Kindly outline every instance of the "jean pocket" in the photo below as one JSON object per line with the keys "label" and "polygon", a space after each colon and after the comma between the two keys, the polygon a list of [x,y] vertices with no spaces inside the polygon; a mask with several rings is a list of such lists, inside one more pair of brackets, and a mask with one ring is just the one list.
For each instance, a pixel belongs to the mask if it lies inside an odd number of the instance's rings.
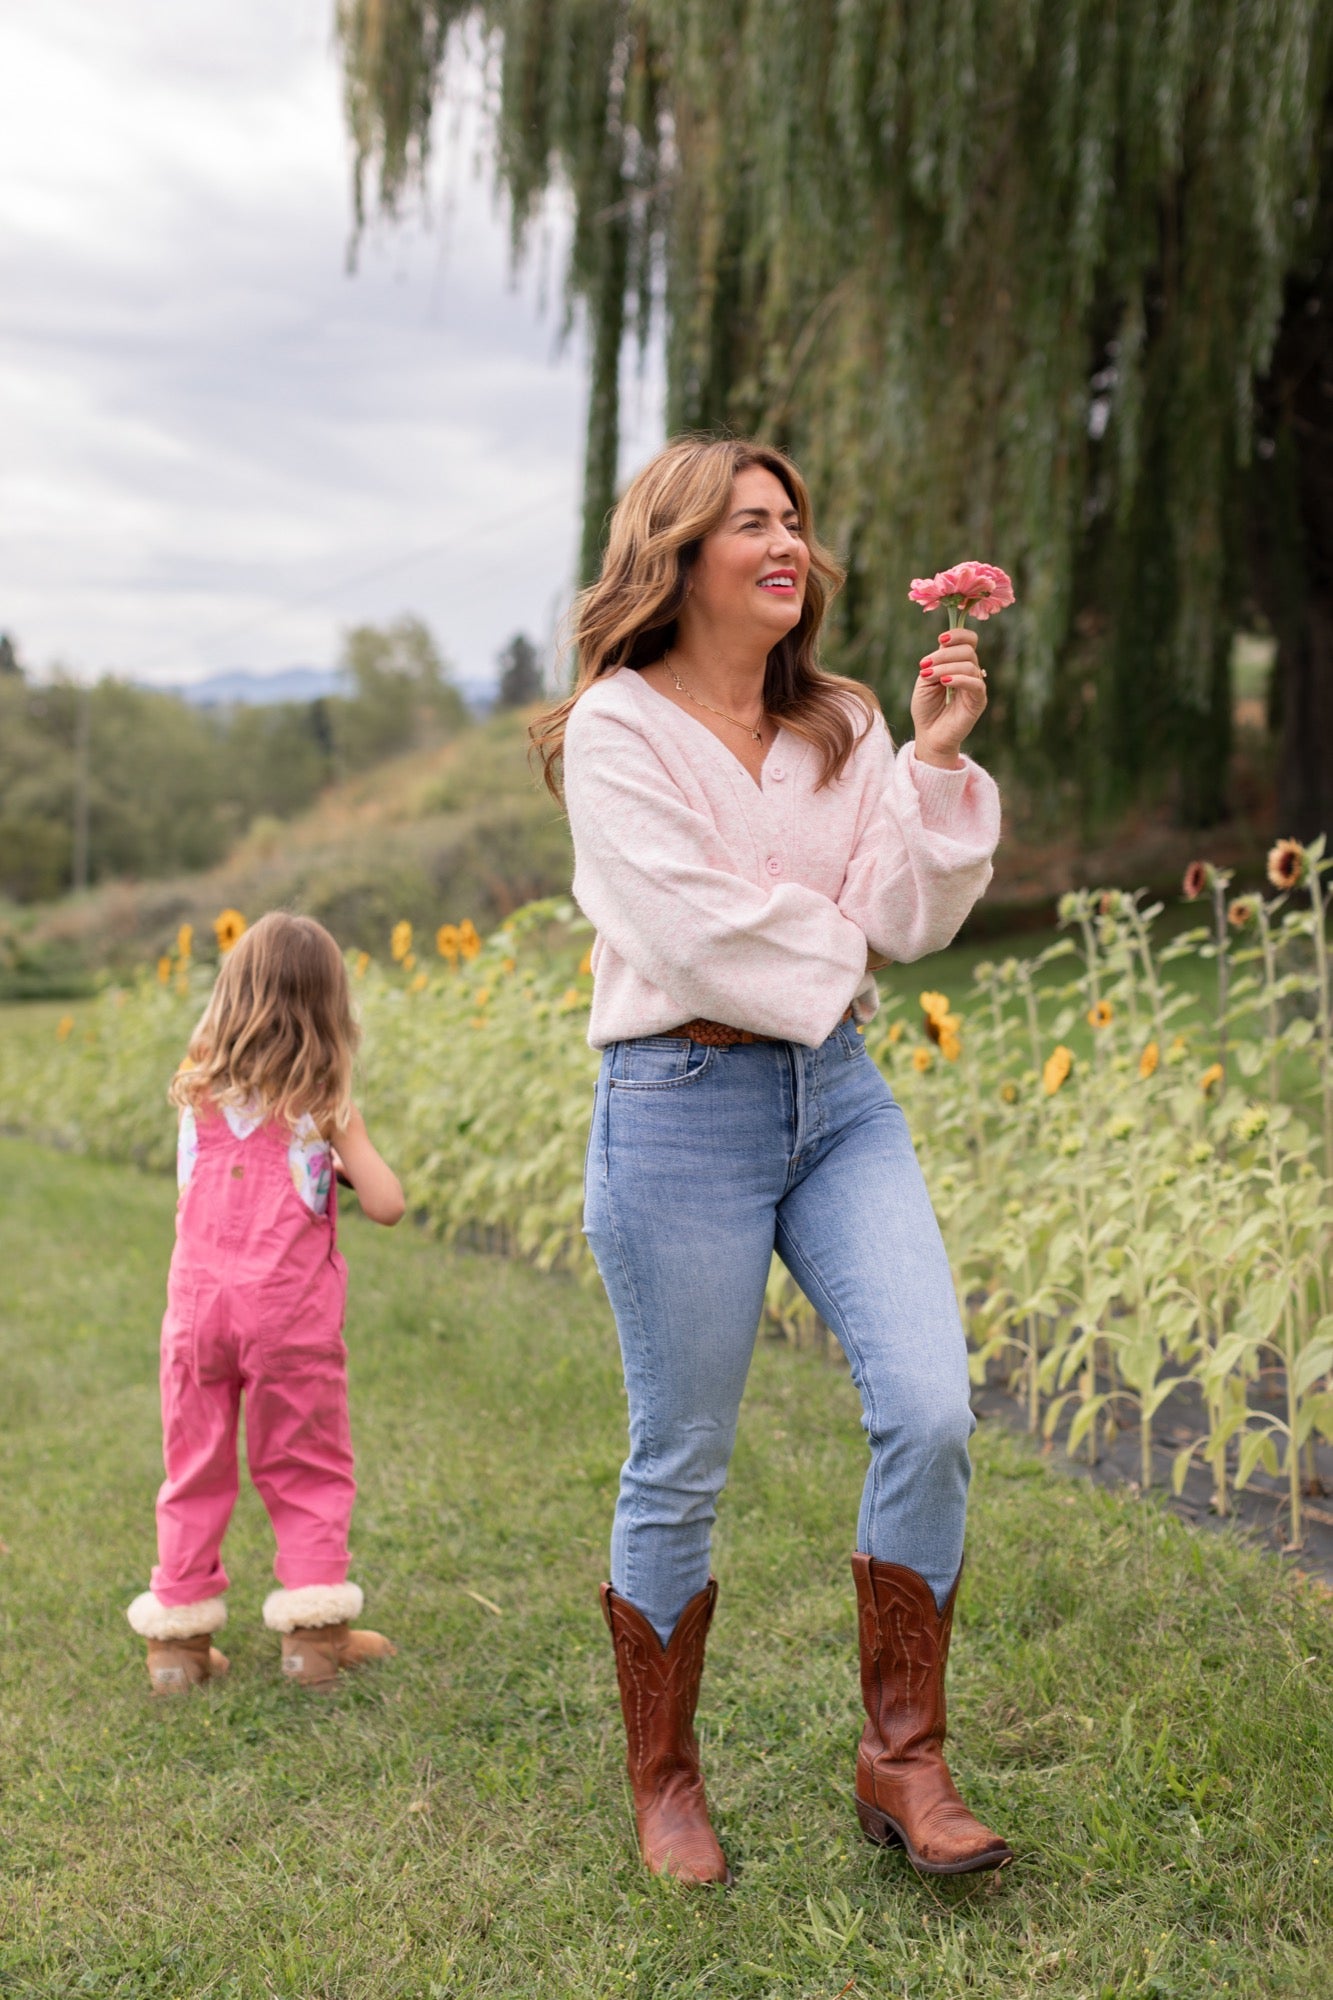
{"label": "jean pocket", "polygon": [[680,1037],[646,1037],[617,1044],[612,1056],[609,1081],[613,1091],[655,1091],[679,1088],[697,1081],[709,1070],[717,1053],[713,1047],[694,1043]]}
{"label": "jean pocket", "polygon": [[864,1040],[854,1021],[843,1021],[834,1031],[839,1041],[844,1059],[853,1060],[865,1056],[866,1052]]}

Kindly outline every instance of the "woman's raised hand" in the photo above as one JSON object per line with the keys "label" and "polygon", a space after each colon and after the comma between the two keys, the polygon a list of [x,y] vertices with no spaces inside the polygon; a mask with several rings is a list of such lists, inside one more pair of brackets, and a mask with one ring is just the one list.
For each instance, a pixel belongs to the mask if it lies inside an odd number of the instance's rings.
{"label": "woman's raised hand", "polygon": [[945,767],[956,767],[961,746],[987,705],[985,670],[978,663],[977,634],[969,628],[958,628],[942,636],[938,648],[922,659],[910,707],[915,730],[915,750],[919,761]]}

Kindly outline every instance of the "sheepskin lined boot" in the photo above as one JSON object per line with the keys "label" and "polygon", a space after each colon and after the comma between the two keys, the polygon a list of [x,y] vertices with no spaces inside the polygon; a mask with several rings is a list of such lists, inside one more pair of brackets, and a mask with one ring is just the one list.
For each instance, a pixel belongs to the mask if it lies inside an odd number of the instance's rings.
{"label": "sheepskin lined boot", "polygon": [[332,1692],[340,1671],[354,1670],[371,1661],[395,1656],[397,1648],[378,1632],[351,1629],[348,1621],[360,1615],[364,1596],[358,1585],[344,1584],[273,1591],[264,1603],[264,1625],[282,1635],[281,1670],[285,1678],[313,1692]]}
{"label": "sheepskin lined boot", "polygon": [[667,1648],[642,1612],[604,1583],[600,1601],[613,1640],[621,1705],[627,1735],[627,1766],[632,1790],[642,1859],[651,1872],[691,1884],[729,1883],[732,1876],[710,1823],[693,1724],[703,1669],[706,1637],[717,1597],[716,1580],[711,1580],[683,1609]]}
{"label": "sheepskin lined boot", "polygon": [[226,1623],[226,1607],[222,1598],[210,1598],[187,1606],[163,1606],[151,1590],[134,1599],[126,1614],[132,1629],[147,1641],[147,1668],[154,1697],[187,1694],[191,1688],[228,1673],[228,1659],[210,1643],[210,1636]]}
{"label": "sheepskin lined boot", "polygon": [[1008,1844],[973,1817],[957,1791],[941,1752],[946,1730],[945,1672],[961,1568],[942,1612],[937,1608],[932,1590],[923,1577],[909,1568],[857,1553],[851,1558],[857,1593],[862,1693],[867,1717],[857,1759],[855,1796],[859,1821],[867,1838],[878,1845],[902,1844],[913,1867],[923,1874],[949,1875],[1001,1867],[1013,1858]]}

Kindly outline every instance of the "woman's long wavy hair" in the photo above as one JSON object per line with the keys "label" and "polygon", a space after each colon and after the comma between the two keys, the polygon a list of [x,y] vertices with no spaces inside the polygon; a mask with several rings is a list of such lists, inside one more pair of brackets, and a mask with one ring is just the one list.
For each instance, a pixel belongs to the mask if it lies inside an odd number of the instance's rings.
{"label": "woman's long wavy hair", "polygon": [[361,1033],[354,1019],[345,963],[334,937],[312,918],[271,911],[249,928],[224,959],[207,1006],[190,1039],[187,1062],[174,1077],[167,1096],[174,1105],[202,1112],[225,1106],[254,1111],[265,1119],[310,1117],[325,1138],[344,1127],[350,1115],[353,1062]]}
{"label": "woman's long wavy hair", "polygon": [[575,601],[570,633],[579,668],[573,692],[532,725],[530,734],[549,788],[559,798],[559,768],[567,719],[576,702],[597,679],[622,667],[639,668],[659,662],[675,642],[678,617],[701,544],[728,516],[734,479],[749,466],[763,466],[782,483],[796,512],[811,559],[799,622],[769,652],[764,690],[764,707],[783,727],[813,743],[822,754],[821,787],[838,777],[878,711],[874,695],[860,683],[825,672],[818,663],[818,638],[825,611],[845,576],[835,557],[814,538],[809,491],[793,463],[778,450],[747,440],[688,435],[674,439],[633,478],[614,510],[601,574]]}

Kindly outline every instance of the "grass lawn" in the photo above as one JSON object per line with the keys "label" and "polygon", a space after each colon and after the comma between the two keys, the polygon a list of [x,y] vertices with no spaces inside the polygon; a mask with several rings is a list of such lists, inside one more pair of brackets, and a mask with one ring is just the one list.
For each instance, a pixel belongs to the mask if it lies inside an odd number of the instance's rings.
{"label": "grass lawn", "polygon": [[335,2000],[380,1996],[709,1996],[718,2000],[1044,1995],[1056,2000],[1333,1994],[1333,1647],[1327,1605],[1271,1564],[1218,1537],[1201,1540],[1158,1510],[1055,1478],[1006,1435],[979,1433],[970,1553],[951,1678],[955,1771],[977,1809],[1011,1838],[1019,1858],[1001,1877],[929,1884],[860,1841],[849,1798],[859,1714],[848,1560],[864,1452],[847,1377],[814,1356],[766,1345],[758,1355],[716,1551],[722,1592],[700,1717],[711,1796],[739,1880],[731,1892],[689,1892],[644,1878],[633,1847],[610,1651],[595,1603],[624,1424],[612,1328],[603,1302],[569,1283],[349,1221],[353,1411],[362,1471],[354,1572],[401,1657],[322,1703],[282,1684],[258,1608],[271,1579],[268,1528],[253,1496],[244,1496],[230,1540],[232,1677],[186,1702],[154,1704],[122,1607],[147,1581],[158,1457],[154,1347],[173,1221],[168,1182],[0,1140],[0,1538],[0,1994]]}

